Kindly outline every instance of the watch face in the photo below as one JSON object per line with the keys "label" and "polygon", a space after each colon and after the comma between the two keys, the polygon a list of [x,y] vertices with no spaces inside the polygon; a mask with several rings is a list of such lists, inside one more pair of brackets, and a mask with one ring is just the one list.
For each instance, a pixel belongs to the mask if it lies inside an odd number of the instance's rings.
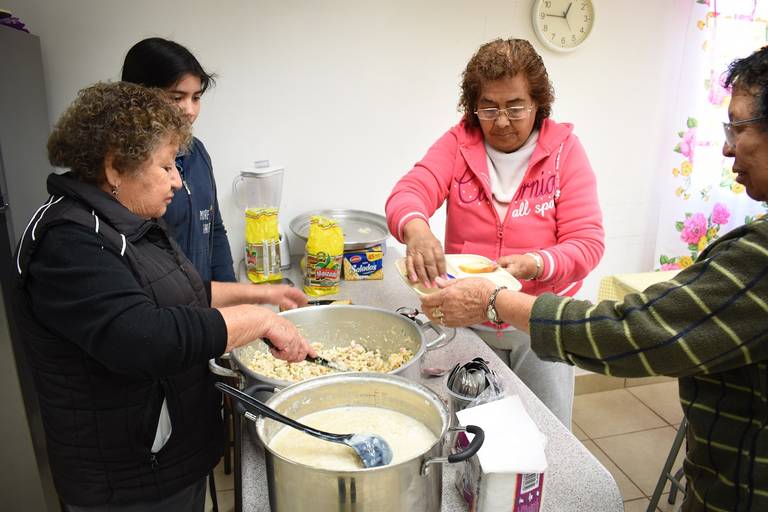
{"label": "watch face", "polygon": [[594,7],[591,0],[535,0],[533,8],[533,20],[534,30],[540,41],[550,48],[561,51],[571,51],[583,43],[589,35],[594,25]]}

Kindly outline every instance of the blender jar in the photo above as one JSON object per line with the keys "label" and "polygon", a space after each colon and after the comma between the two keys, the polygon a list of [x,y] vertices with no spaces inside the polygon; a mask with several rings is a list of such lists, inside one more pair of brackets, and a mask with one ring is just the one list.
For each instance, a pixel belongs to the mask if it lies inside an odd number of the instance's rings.
{"label": "blender jar", "polygon": [[248,279],[256,283],[282,280],[280,246],[280,235],[278,225],[278,214],[282,188],[284,169],[280,167],[270,167],[268,161],[257,161],[254,170],[242,171],[233,182],[233,196],[236,202],[245,211],[245,260]]}

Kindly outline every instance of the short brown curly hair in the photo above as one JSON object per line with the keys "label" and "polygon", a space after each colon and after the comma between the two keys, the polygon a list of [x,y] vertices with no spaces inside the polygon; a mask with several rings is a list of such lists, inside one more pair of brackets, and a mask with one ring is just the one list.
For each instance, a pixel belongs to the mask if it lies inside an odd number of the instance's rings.
{"label": "short brown curly hair", "polygon": [[54,166],[67,168],[82,181],[97,184],[105,182],[104,167],[105,159],[108,153],[112,155],[114,168],[121,173],[134,173],[168,137],[183,150],[187,148],[191,140],[190,123],[179,108],[170,99],[164,91],[125,82],[99,83],[80,90],[76,99],[60,117],[47,143],[49,161]]}
{"label": "short brown curly hair", "polygon": [[466,125],[477,128],[481,125],[475,113],[483,85],[487,82],[513,77],[522,74],[528,81],[531,96],[536,105],[537,110],[534,128],[539,129],[543,120],[551,115],[551,106],[554,100],[554,90],[541,57],[527,40],[519,39],[510,39],[504,40],[499,38],[482,45],[470,60],[462,76],[462,90],[458,110],[463,111]]}

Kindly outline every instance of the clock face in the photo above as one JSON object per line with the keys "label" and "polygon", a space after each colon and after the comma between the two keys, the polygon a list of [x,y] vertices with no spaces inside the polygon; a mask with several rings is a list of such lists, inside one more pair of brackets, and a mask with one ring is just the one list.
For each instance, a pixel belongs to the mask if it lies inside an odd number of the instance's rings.
{"label": "clock face", "polygon": [[532,14],[535,33],[542,43],[552,49],[560,51],[570,51],[581,45],[588,37],[594,25],[594,7],[591,0],[535,0]]}

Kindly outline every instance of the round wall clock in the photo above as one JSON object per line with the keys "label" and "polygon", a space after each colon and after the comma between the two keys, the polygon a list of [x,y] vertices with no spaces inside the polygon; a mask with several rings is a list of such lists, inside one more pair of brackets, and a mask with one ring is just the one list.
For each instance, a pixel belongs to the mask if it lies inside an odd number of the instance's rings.
{"label": "round wall clock", "polygon": [[532,21],[535,33],[539,40],[549,48],[558,51],[571,51],[582,45],[590,34],[594,26],[595,12],[592,0],[534,0],[532,11]]}

